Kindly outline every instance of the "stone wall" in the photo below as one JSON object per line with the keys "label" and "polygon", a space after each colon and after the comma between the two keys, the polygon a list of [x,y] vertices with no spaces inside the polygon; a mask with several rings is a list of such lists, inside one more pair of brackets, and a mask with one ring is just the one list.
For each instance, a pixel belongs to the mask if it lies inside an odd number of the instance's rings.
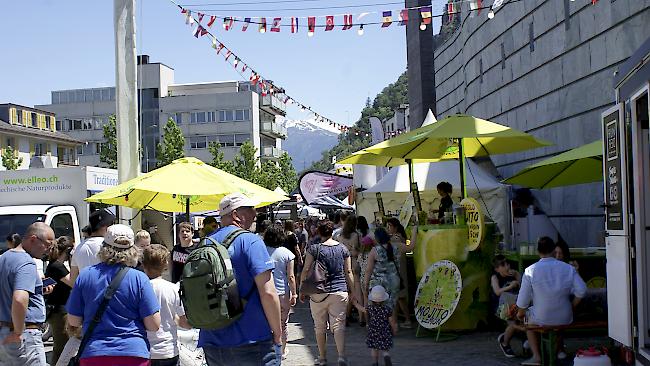
{"label": "stone wall", "polygon": [[[601,135],[600,114],[614,102],[613,77],[618,68],[650,35],[650,0],[600,0],[593,6],[590,0],[524,0],[510,3],[506,0],[504,6],[498,8],[493,19],[487,19],[487,10],[468,16],[469,3],[462,3],[463,19],[460,29],[434,52],[434,62],[438,118],[455,113],[467,113],[513,127],[554,142],[554,146],[518,153],[491,157],[501,176],[506,177],[539,160],[599,139]],[[602,185],[598,183],[534,192],[541,206],[570,245],[578,247],[600,245],[603,227],[602,208]],[[483,5],[490,5],[493,0],[483,0]]]}

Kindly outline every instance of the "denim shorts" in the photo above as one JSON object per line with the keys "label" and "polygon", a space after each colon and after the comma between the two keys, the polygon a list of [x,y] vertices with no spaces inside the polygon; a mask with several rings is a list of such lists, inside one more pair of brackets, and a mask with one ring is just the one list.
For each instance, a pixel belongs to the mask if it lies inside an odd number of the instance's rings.
{"label": "denim shorts", "polygon": [[22,335],[22,340],[21,344],[12,343],[10,344],[1,344],[10,332],[9,327],[3,326],[0,329],[0,366],[21,366],[25,365],[36,366],[47,366],[45,352],[42,337],[42,331],[39,329],[25,329]]}
{"label": "denim shorts", "polygon": [[204,346],[203,349],[208,366],[230,366],[234,365],[241,366],[254,366],[277,365],[281,363],[275,359],[271,341],[265,341],[249,345],[236,347],[223,348],[219,348],[211,346]]}

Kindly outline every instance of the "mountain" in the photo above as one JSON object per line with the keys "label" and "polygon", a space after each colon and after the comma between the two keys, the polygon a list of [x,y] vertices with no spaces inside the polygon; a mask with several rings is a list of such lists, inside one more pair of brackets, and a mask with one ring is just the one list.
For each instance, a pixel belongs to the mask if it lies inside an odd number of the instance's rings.
{"label": "mountain", "polygon": [[322,152],[330,149],[338,143],[338,137],[340,131],[327,123],[316,123],[314,118],[305,120],[286,120],[285,122],[287,129],[288,138],[282,142],[282,148],[292,157],[293,165],[296,171],[300,172],[308,168],[316,161],[320,160],[322,156]]}

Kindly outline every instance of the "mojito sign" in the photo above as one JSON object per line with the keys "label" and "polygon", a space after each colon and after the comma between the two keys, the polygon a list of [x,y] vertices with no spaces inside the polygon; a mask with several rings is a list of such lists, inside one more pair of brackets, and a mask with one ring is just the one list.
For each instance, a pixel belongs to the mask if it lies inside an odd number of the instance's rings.
{"label": "mojito sign", "polygon": [[485,236],[485,225],[484,216],[482,212],[482,208],[479,203],[473,198],[465,198],[460,203],[461,206],[465,208],[466,223],[468,227],[468,233],[469,241],[468,250],[471,251],[475,250],[479,247]]}
{"label": "mojito sign", "polygon": [[417,289],[415,303],[415,313],[416,319],[421,326],[428,329],[438,328],[448,320],[454,312],[459,302],[462,289],[462,280],[459,268],[453,262],[446,260],[442,260],[431,265],[422,278]]}

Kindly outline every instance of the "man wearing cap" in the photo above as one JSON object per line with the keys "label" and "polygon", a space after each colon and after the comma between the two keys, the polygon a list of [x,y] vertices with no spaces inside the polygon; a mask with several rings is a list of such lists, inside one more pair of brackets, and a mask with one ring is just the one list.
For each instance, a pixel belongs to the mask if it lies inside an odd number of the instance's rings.
{"label": "man wearing cap", "polygon": [[28,227],[21,243],[15,248],[9,250],[0,256],[0,365],[26,365],[47,366],[44,347],[42,339],[42,326],[45,321],[45,305],[43,295],[52,291],[53,286],[43,287],[42,279],[37,273],[34,258],[41,258],[56,240],[53,230],[46,224],[41,222],[35,222]]}
{"label": "man wearing cap", "polygon": [[[199,347],[203,347],[208,365],[212,366],[239,365],[237,366],[260,365],[264,359],[264,365],[281,365],[281,334],[280,305],[272,274],[274,265],[261,238],[253,233],[247,232],[237,236],[228,249],[238,286],[239,294],[251,294],[239,320],[225,328],[217,330],[200,330]],[[256,217],[255,206],[259,203],[239,193],[234,193],[224,197],[220,203],[221,228],[209,237],[221,243],[230,233],[239,228],[249,229]]]}
{"label": "man wearing cap", "polygon": [[101,209],[90,214],[88,229],[90,232],[90,236],[84,240],[81,244],[76,247],[72,255],[70,273],[72,282],[74,282],[82,269],[100,262],[96,255],[101,248],[103,241],[105,235],[108,227],[114,223],[115,216],[107,210]]}

